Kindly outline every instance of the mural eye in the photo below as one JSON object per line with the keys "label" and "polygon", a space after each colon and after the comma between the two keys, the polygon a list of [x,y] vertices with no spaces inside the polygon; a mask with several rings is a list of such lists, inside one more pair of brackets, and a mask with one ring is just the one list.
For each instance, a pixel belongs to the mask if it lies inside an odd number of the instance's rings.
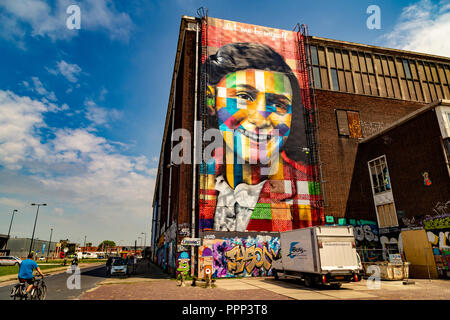
{"label": "mural eye", "polygon": [[273,105],[276,109],[276,112],[280,114],[286,114],[288,111],[289,107],[290,106],[283,103],[277,103]]}
{"label": "mural eye", "polygon": [[253,102],[254,100],[254,98],[250,93],[246,92],[237,92],[236,95],[239,99],[247,100],[248,101]]}

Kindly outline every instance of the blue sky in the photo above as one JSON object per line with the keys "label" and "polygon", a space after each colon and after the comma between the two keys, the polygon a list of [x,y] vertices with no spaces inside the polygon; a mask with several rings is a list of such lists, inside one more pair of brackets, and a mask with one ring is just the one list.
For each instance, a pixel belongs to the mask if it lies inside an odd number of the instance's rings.
{"label": "blue sky", "polygon": [[[450,34],[450,1],[258,1],[214,0],[210,1],[76,0],[1,0],[0,8],[0,233],[7,234],[12,210],[18,209],[12,229],[12,236],[31,237],[35,213],[32,202],[45,202],[49,205],[40,210],[36,233],[39,239],[49,239],[50,228],[54,228],[54,239],[68,239],[82,243],[85,237],[96,244],[107,238],[125,244],[133,243],[142,232],[147,232],[147,245],[150,238],[151,204],[176,49],[181,15],[195,16],[199,6],[208,7],[209,16],[289,30],[299,23],[307,23],[311,35],[335,39],[450,56],[450,46],[446,40]],[[70,30],[66,27],[67,7],[75,3],[81,8],[81,30]],[[381,10],[381,30],[369,30],[366,25],[368,5],[378,5]]]}

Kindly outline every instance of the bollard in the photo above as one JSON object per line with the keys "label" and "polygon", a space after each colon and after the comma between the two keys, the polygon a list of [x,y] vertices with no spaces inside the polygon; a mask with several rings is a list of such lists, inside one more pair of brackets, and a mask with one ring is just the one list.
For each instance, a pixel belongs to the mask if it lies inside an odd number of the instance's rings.
{"label": "bollard", "polygon": [[181,276],[181,287],[185,287],[185,275],[182,271]]}
{"label": "bollard", "polygon": [[211,276],[212,271],[210,266],[206,267],[205,267],[204,271],[206,284],[206,288],[212,288],[211,282],[211,278],[212,274]]}

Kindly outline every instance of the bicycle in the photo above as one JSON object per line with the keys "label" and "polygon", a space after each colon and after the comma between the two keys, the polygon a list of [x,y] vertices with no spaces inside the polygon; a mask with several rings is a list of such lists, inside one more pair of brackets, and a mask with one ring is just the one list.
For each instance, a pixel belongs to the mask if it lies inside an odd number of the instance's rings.
{"label": "bicycle", "polygon": [[15,300],[26,300],[26,298],[27,298],[25,293],[26,291],[27,285],[24,281],[24,283],[20,283],[20,282],[17,284],[12,288],[10,296]]}
{"label": "bicycle", "polygon": [[30,293],[31,300],[45,300],[47,292],[47,287],[43,279],[43,277],[40,277],[42,278],[36,280]]}
{"label": "bicycle", "polygon": [[32,288],[29,294],[27,296],[26,291],[28,284],[24,282],[23,283],[19,283],[14,286],[11,291],[11,297],[15,300],[45,300],[47,292],[47,287],[42,277],[39,279],[35,280]]}

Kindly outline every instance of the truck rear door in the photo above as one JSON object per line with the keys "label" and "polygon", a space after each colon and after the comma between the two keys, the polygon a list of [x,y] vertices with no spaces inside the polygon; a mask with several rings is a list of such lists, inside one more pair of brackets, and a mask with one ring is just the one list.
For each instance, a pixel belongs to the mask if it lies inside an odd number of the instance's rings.
{"label": "truck rear door", "polygon": [[354,237],[344,237],[318,237],[319,252],[322,271],[333,271],[358,270],[358,263]]}

